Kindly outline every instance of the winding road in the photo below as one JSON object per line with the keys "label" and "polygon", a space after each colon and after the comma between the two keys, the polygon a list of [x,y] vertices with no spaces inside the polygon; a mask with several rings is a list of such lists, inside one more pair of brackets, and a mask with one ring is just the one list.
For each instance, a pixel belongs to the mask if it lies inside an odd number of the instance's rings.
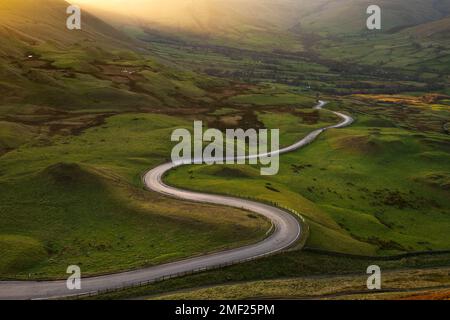
{"label": "winding road", "polygon": [[[294,216],[281,209],[258,202],[225,196],[207,194],[183,190],[168,186],[163,182],[162,177],[170,170],[185,163],[167,163],[150,170],[144,177],[144,181],[147,188],[170,197],[197,202],[223,205],[248,210],[264,216],[272,222],[273,232],[266,238],[258,243],[242,247],[147,268],[131,271],[82,279],[81,290],[70,291],[66,287],[66,281],[0,281],[0,299],[50,299],[90,293],[135,285],[149,281],[177,275],[255,259],[281,251],[290,247],[302,236],[302,230],[299,222]],[[331,111],[343,120],[335,125],[315,130],[301,140],[290,146],[270,153],[257,156],[270,156],[290,152],[301,148],[312,142],[323,132],[329,129],[349,126],[354,121],[351,117],[342,113]],[[320,109],[327,104],[321,100],[314,108]]]}

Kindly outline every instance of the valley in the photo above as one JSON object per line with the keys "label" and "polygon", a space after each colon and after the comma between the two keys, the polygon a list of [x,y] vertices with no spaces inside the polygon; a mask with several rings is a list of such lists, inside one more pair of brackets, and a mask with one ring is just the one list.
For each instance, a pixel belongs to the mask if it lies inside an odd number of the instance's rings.
{"label": "valley", "polygon": [[[130,9],[127,14],[105,10],[100,0],[96,7],[87,1],[78,1],[83,9],[83,29],[75,32],[64,29],[66,2],[61,0],[21,1],[4,0],[0,5],[0,36],[8,40],[0,43],[0,276],[2,280],[46,280],[65,279],[67,265],[80,265],[85,276],[95,276],[155,266],[191,257],[252,245],[266,238],[272,224],[268,219],[239,208],[184,201],[145,190],[142,174],[168,161],[175,143],[169,140],[174,129],[191,129],[194,121],[202,121],[206,129],[280,129],[280,147],[291,145],[316,129],[336,124],[340,119],[331,112],[311,108],[319,100],[329,101],[328,110],[341,112],[356,119],[351,127],[326,132],[310,145],[280,158],[280,172],[274,176],[260,176],[260,165],[185,166],[174,169],[162,177],[167,185],[194,191],[243,198],[274,205],[303,215],[310,230],[303,250],[295,249],[256,261],[111,294],[103,297],[134,297],[163,294],[162,298],[203,297],[225,289],[192,290],[197,287],[239,283],[228,289],[226,298],[244,297],[248,280],[257,283],[257,295],[262,297],[274,281],[291,277],[294,283],[284,283],[285,291],[271,294],[290,298],[288,290],[312,275],[342,277],[349,273],[365,272],[363,265],[376,261],[393,271],[416,267],[426,274],[429,267],[446,269],[449,255],[432,253],[450,250],[450,188],[450,81],[449,0],[430,1],[380,1],[386,13],[382,32],[365,31],[365,1],[342,0],[337,8],[333,1],[198,1],[193,4],[180,0],[174,6],[153,3],[161,9],[144,17]],[[382,259],[415,252],[427,252],[430,256],[392,260]],[[190,292],[167,297],[164,293],[186,289]],[[294,297],[310,297],[310,293],[295,291]],[[219,19],[213,19],[221,12],[227,12]]]}

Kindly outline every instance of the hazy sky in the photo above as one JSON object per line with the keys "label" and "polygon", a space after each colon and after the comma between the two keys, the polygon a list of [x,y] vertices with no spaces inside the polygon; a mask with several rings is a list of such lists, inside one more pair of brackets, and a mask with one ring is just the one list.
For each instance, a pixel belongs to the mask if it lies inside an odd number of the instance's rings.
{"label": "hazy sky", "polygon": [[[161,1],[159,0],[76,0],[76,2],[80,3],[84,3],[95,4],[101,6],[110,6],[121,5],[129,3],[137,4],[141,3],[148,3],[157,1]],[[169,1],[171,0],[166,0]]]}
{"label": "hazy sky", "polygon": [[196,28],[211,29],[217,26],[231,28],[253,21],[261,20],[265,23],[280,25],[291,23],[299,11],[295,8],[304,2],[313,3],[319,0],[69,0],[69,2],[91,6],[99,7],[104,10],[127,15],[163,25],[187,28],[189,29]]}
{"label": "hazy sky", "polygon": [[124,13],[130,13],[138,15],[149,15],[154,16],[169,11],[176,11],[180,10],[190,3],[194,2],[200,3],[209,0],[70,0],[71,3],[76,3],[81,5],[86,4],[90,6],[101,7],[102,9]]}
{"label": "hazy sky", "polygon": [[136,10],[144,8],[162,6],[160,5],[167,6],[172,6],[179,5],[184,2],[185,3],[192,2],[196,0],[73,0],[69,2],[72,2],[82,4],[88,4],[92,6],[95,6],[112,9],[117,9],[128,10],[132,9]]}
{"label": "hazy sky", "polygon": [[[192,19],[192,11],[195,10],[195,17],[201,19],[208,17],[211,21],[212,17],[220,18],[217,13],[224,14],[227,10],[221,7],[217,9],[219,7],[212,6],[212,3],[219,4],[217,3],[228,4],[242,0],[152,0],[69,0],[69,2],[82,5],[85,4],[91,6],[99,7],[107,11],[119,13],[130,14],[133,16],[146,19],[152,21],[163,23],[167,21],[184,24],[189,24]],[[244,0],[252,2],[256,0]]]}

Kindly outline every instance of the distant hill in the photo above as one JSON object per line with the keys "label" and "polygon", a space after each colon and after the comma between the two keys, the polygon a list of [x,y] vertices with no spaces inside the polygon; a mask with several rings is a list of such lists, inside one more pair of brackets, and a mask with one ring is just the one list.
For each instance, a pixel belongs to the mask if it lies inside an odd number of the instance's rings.
{"label": "distant hill", "polygon": [[[204,77],[163,64],[155,57],[138,41],[86,11],[82,10],[82,30],[67,30],[66,25],[68,3],[63,0],[0,0],[0,7],[0,82],[0,106],[11,104],[27,104],[58,108],[110,108],[117,109],[143,107],[151,108],[173,106],[183,106],[202,97],[205,92],[197,83],[206,83]],[[212,80],[208,79],[212,87],[216,83]]]}
{"label": "distant hill", "polygon": [[[325,33],[358,33],[365,29],[367,16],[366,11],[368,6],[374,4],[374,0],[151,0],[118,0],[114,3],[127,3],[126,10],[120,9],[121,14],[127,15],[163,28],[174,28],[186,31],[193,31],[201,33],[223,33],[241,31],[258,30],[289,29],[293,27]],[[382,8],[383,26],[384,31],[407,26],[412,26],[441,19],[447,16],[450,11],[450,0],[379,0],[375,3]],[[97,0],[90,8],[106,8],[111,11],[118,12],[111,3],[105,0]],[[77,0],[81,2],[93,2],[86,0]]]}
{"label": "distant hill", "polygon": [[422,24],[414,27],[408,28],[402,31],[403,33],[411,35],[422,38],[437,38],[450,39],[450,17],[446,17],[446,18]]}
{"label": "distant hill", "polygon": [[[82,31],[71,31],[66,28],[66,20],[68,16],[65,11],[69,4],[62,0],[2,0],[0,3],[0,15],[1,21],[0,30],[1,34],[9,39],[13,39],[30,44],[37,44],[48,41],[57,44],[71,44],[81,41],[100,41],[102,45],[115,45],[122,44],[133,41],[121,32],[87,12],[83,12],[82,17]],[[5,40],[0,43],[5,44]]]}
{"label": "distant hill", "polygon": [[237,32],[256,30],[264,31],[280,27],[288,28],[295,23],[298,13],[292,8],[297,6],[297,1],[291,0],[166,0],[132,0],[128,1],[119,0],[114,3],[125,4],[127,9],[112,6],[106,1],[102,0],[94,2],[83,0],[74,0],[75,3],[81,3],[81,5],[107,21],[132,24],[136,22],[158,28],[175,30],[187,32],[208,33],[227,35]]}
{"label": "distant hill", "polygon": [[299,17],[299,24],[302,28],[319,32],[335,34],[344,33],[358,33],[366,30],[366,21],[368,16],[365,11],[369,5],[375,4],[379,5],[382,11],[382,32],[388,32],[396,28],[408,27],[441,19],[447,16],[450,11],[450,0],[380,0],[376,1],[368,0],[316,0],[314,5],[306,11],[301,13]]}

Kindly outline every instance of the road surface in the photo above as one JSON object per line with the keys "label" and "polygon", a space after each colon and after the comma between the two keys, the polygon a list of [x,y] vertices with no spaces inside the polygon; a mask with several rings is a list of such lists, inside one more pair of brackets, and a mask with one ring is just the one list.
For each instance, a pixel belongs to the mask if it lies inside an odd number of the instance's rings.
{"label": "road surface", "polygon": [[[225,196],[207,194],[183,190],[168,186],[161,180],[165,173],[174,168],[182,165],[185,163],[167,163],[150,170],[144,177],[144,182],[148,189],[175,198],[198,202],[216,204],[244,209],[262,215],[271,221],[273,226],[273,231],[270,236],[258,243],[242,247],[147,268],[132,271],[81,279],[81,290],[67,290],[66,281],[0,281],[0,299],[49,299],[90,293],[135,285],[164,277],[175,276],[183,273],[218,267],[222,265],[247,261],[275,253],[283,250],[294,244],[302,235],[301,227],[297,219],[287,212],[275,207],[253,201]],[[281,154],[293,151],[303,147],[315,140],[321,133],[329,129],[345,127],[353,122],[353,118],[338,112],[332,112],[343,120],[336,125],[315,130],[293,145],[264,155],[264,156]],[[327,104],[321,100],[314,108],[319,109]]]}

